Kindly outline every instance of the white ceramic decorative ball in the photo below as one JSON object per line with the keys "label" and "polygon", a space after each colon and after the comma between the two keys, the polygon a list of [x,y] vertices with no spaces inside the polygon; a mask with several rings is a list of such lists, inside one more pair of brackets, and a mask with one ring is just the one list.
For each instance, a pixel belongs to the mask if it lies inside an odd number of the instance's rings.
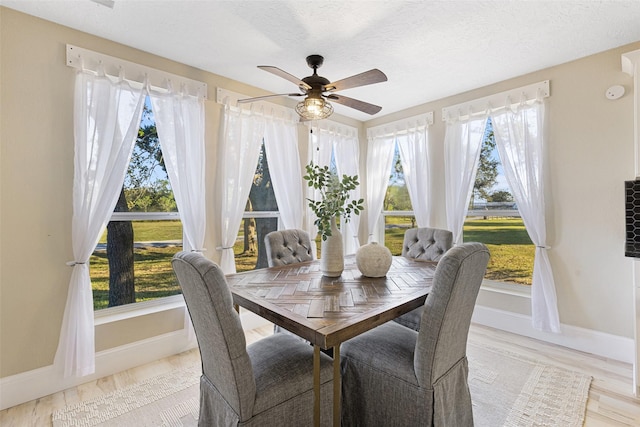
{"label": "white ceramic decorative ball", "polygon": [[371,243],[361,246],[356,253],[356,263],[357,267],[363,276],[376,278],[377,277],[384,277],[390,269],[392,262],[392,255],[390,251],[386,246],[378,244],[377,242],[371,242]]}

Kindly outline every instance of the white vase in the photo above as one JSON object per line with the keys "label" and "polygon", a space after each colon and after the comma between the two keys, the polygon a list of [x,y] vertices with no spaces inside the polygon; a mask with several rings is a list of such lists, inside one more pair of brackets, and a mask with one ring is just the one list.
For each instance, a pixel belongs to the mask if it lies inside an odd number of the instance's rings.
{"label": "white vase", "polygon": [[321,245],[321,264],[320,268],[324,276],[331,277],[339,277],[342,273],[344,269],[344,261],[342,235],[336,225],[335,217],[330,220],[331,228],[331,236],[328,236],[326,240],[322,240]]}
{"label": "white vase", "polygon": [[357,267],[363,276],[375,278],[378,277],[384,277],[390,269],[392,262],[392,255],[390,251],[386,246],[378,244],[377,242],[371,242],[371,243],[361,246],[356,253],[356,263]]}

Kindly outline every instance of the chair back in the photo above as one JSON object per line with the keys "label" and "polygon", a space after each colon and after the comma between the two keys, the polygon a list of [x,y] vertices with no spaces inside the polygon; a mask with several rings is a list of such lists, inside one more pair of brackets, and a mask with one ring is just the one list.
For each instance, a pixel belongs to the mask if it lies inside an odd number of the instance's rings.
{"label": "chair back", "polygon": [[247,352],[245,337],[238,313],[234,310],[232,296],[225,277],[218,265],[207,259],[199,253],[182,251],[176,254],[172,260],[172,265],[182,291],[196,334],[201,356],[203,375],[219,392],[222,397],[243,420],[252,416],[256,390],[256,386],[251,361]]}
{"label": "chair back", "polygon": [[267,255],[268,265],[270,267],[286,265],[313,260],[314,258],[309,234],[305,231],[297,229],[289,229],[285,230],[275,231],[268,233],[265,237],[265,247]]}
{"label": "chair back", "polygon": [[466,358],[466,347],[471,318],[481,283],[485,274],[490,254],[486,246],[481,243],[473,242],[460,245],[448,250],[437,265],[431,291],[426,299],[414,355],[414,366],[417,378],[422,387],[431,388],[435,382],[461,360]]}
{"label": "chair back", "polygon": [[402,256],[413,259],[417,259],[427,261],[439,261],[442,257],[453,245],[453,236],[451,231],[442,229],[430,228],[415,228],[409,229],[405,232],[402,250]]}

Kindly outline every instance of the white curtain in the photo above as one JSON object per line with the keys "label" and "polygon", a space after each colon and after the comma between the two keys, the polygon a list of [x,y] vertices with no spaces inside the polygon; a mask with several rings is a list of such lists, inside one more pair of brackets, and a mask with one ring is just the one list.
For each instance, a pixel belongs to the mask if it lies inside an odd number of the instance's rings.
{"label": "white curtain", "polygon": [[[358,133],[356,128],[325,120],[313,127],[312,139],[310,137],[310,161],[322,166],[329,166],[333,154],[338,175],[358,175],[360,184],[356,189],[350,192],[349,200],[361,198],[361,188],[362,182],[359,170],[359,146]],[[360,216],[352,214],[349,223],[343,223],[342,231],[344,243],[344,254],[354,254],[360,246],[358,235]],[[311,221],[311,229],[314,239],[317,233],[317,229],[313,224],[314,217],[312,211],[308,209],[307,214]],[[317,195],[312,188],[309,188],[307,197],[312,198]]]}
{"label": "white curtain", "polygon": [[367,221],[369,241],[377,241],[373,234],[378,219],[381,214],[394,155],[395,145],[395,136],[390,136],[369,136],[368,139],[366,171],[367,169],[366,183],[367,192],[366,203]]}
{"label": "white curtain", "polygon": [[411,201],[412,206],[418,227],[430,227],[429,193],[429,167],[427,126],[414,123],[413,126],[409,127],[402,133],[397,135],[396,141],[398,145],[405,180]]}
{"label": "white curtain", "polygon": [[[356,129],[344,131],[338,128],[333,131],[333,146],[336,163],[337,172],[339,176],[347,175],[352,176],[357,175],[360,185],[350,192],[349,196],[349,200],[359,200],[361,197],[361,190],[362,180],[359,171],[359,143]],[[349,221],[344,228],[343,234],[345,238],[344,253],[346,255],[355,253],[360,246],[358,234],[360,220],[360,216],[352,213]]]}
{"label": "white curtain", "polygon": [[[308,163],[313,163],[320,166],[330,166],[333,147],[333,140],[328,132],[321,131],[320,127],[314,124],[310,128],[309,148]],[[305,200],[305,219],[306,217],[305,229],[309,234],[313,242],[317,236],[317,227],[314,223],[316,218],[313,212],[308,205],[308,200]],[[319,200],[320,195],[320,191],[308,186],[304,180],[306,199]],[[317,249],[316,245],[312,245],[314,255],[317,259]]]}
{"label": "white curtain", "polygon": [[225,106],[222,116],[220,130],[221,152],[218,159],[220,206],[220,232],[221,244],[218,249],[222,250],[220,265],[225,274],[231,274],[236,272],[235,260],[233,248],[248,198],[265,129],[265,121],[262,116]]}
{"label": "white curtain", "polygon": [[303,198],[302,175],[298,145],[297,120],[292,119],[268,118],[266,122],[266,127],[264,139],[266,155],[268,160],[270,173],[283,229],[301,229],[303,221],[303,208],[304,202]]}
{"label": "white curtain", "polygon": [[544,120],[545,110],[543,102],[536,102],[529,107],[524,103],[514,110],[509,108],[491,116],[496,144],[503,166],[505,177],[509,185],[531,240],[536,245],[532,284],[532,319],[534,327],[543,331],[560,332],[560,327],[555,286],[551,266],[547,252],[544,195],[543,177],[544,157]]}
{"label": "white curtain", "polygon": [[453,244],[460,244],[462,240],[462,234],[465,217],[466,217],[476,175],[486,122],[486,115],[479,118],[472,118],[465,121],[461,120],[451,120],[447,122],[444,145],[445,151],[445,196],[447,227],[453,234]]}
{"label": "white curtain", "polygon": [[174,93],[162,94],[151,92],[150,97],[164,160],[182,223],[184,236],[183,249],[202,252],[204,243],[206,223],[205,210],[205,156],[204,133],[204,102],[202,98]]}
{"label": "white curtain", "polygon": [[89,274],[89,259],[114,209],[122,187],[139,127],[145,96],[143,89],[135,89],[121,79],[115,83],[99,71],[98,77],[90,72],[79,71],[76,76],[74,102],[74,138],[75,142],[73,198],[72,241],[74,261],[67,264],[73,266],[59,342],[54,363],[58,369],[62,369],[65,377],[89,375],[95,372],[94,318],[91,282]]}

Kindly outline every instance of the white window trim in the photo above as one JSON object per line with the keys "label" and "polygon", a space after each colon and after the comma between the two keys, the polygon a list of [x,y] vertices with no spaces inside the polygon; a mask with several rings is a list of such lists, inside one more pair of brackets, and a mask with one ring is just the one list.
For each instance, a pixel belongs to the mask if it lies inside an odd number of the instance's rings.
{"label": "white window trim", "polygon": [[164,297],[146,301],[105,308],[100,310],[94,311],[94,322],[95,326],[102,325],[155,313],[172,310],[173,309],[186,307],[182,293],[181,294]]}

